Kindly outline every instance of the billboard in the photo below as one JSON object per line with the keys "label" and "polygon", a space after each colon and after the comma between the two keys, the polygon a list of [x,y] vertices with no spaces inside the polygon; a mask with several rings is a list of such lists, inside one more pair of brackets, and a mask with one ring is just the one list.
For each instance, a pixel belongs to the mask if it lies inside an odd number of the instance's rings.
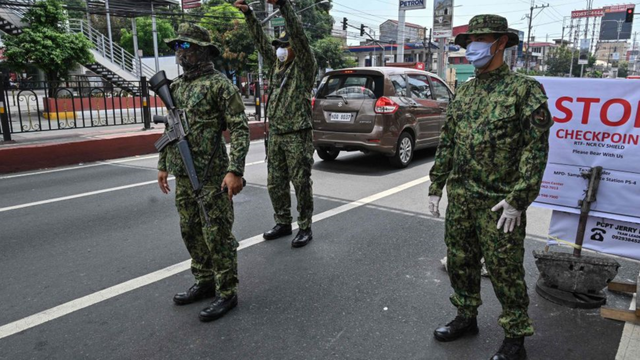
{"label": "billboard", "polygon": [[[630,40],[632,33],[633,22],[625,23],[626,12],[627,8],[635,8],[635,4],[629,4],[625,5],[620,5],[603,7],[605,12],[601,21],[600,36],[600,40],[617,40],[618,38],[621,40]],[[618,27],[620,23],[622,26],[618,35]]]}
{"label": "billboard", "polygon": [[604,7],[600,9],[582,10],[571,11],[571,18],[573,19],[577,18],[596,17],[602,17],[605,13]]}
{"label": "billboard", "polygon": [[426,0],[400,0],[399,3],[399,9],[402,10],[424,9],[426,8]]}
{"label": "billboard", "polygon": [[434,17],[433,34],[434,38],[448,38],[452,36],[453,30],[453,0],[434,0]]}
{"label": "billboard", "polygon": [[580,42],[580,51],[578,63],[580,65],[587,65],[588,63],[588,57],[590,46],[590,39],[581,39]]}

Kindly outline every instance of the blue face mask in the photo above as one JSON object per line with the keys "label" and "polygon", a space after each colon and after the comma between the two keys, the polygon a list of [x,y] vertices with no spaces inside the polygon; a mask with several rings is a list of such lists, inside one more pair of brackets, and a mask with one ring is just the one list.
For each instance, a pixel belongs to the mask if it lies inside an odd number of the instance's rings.
{"label": "blue face mask", "polygon": [[491,48],[494,43],[498,41],[497,40],[492,43],[478,42],[471,42],[467,47],[465,56],[470,63],[476,68],[482,68],[486,66],[493,58],[495,54],[491,55]]}

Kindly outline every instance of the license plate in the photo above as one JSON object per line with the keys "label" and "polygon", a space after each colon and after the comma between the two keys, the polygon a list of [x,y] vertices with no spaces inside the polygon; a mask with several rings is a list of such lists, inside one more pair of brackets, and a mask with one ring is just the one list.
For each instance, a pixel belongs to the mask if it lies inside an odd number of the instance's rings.
{"label": "license plate", "polygon": [[344,122],[350,122],[352,118],[352,114],[350,113],[331,113],[331,121]]}

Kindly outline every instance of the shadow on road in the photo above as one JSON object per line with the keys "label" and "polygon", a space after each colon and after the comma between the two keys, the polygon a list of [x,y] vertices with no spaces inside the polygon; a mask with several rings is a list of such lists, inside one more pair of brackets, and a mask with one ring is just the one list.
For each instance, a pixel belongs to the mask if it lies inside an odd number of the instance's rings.
{"label": "shadow on road", "polygon": [[[381,154],[375,153],[364,154],[360,152],[349,152],[351,153],[342,152],[336,160],[332,161],[317,161],[314,165],[314,170],[335,173],[355,175],[383,176],[404,170],[393,167],[390,163],[387,156]],[[430,148],[416,151],[412,160],[407,169],[422,165],[434,160],[436,148]]]}

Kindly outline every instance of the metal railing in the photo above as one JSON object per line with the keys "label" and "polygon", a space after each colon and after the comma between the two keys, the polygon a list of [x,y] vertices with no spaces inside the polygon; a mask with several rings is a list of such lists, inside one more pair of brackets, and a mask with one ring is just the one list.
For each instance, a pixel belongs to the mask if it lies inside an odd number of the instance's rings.
{"label": "metal railing", "polygon": [[89,25],[85,19],[70,19],[68,28],[70,32],[81,33],[90,40],[99,54],[122,69],[128,72],[133,77],[138,78],[142,76],[149,78],[153,76],[157,71],[142,63],[138,57],[130,53],[114,42],[110,42],[108,37]]}
{"label": "metal railing", "polygon": [[10,134],[58,130],[115,126],[135,124],[142,124],[149,129],[152,115],[165,115],[166,111],[163,103],[154,93],[143,93],[148,87],[143,87],[141,81],[130,82],[144,90],[137,95],[118,88],[96,76],[75,76],[66,81],[55,82],[41,81],[24,81],[17,83],[0,80],[0,98],[4,99],[4,113],[1,114],[3,122],[0,126],[0,131],[6,140],[12,138]]}
{"label": "metal railing", "polygon": [[5,5],[1,6],[6,9],[10,9],[13,13],[21,19],[23,18],[26,13],[29,9],[29,7],[27,6],[19,6],[22,5],[31,5],[35,4],[36,0],[12,0]]}

